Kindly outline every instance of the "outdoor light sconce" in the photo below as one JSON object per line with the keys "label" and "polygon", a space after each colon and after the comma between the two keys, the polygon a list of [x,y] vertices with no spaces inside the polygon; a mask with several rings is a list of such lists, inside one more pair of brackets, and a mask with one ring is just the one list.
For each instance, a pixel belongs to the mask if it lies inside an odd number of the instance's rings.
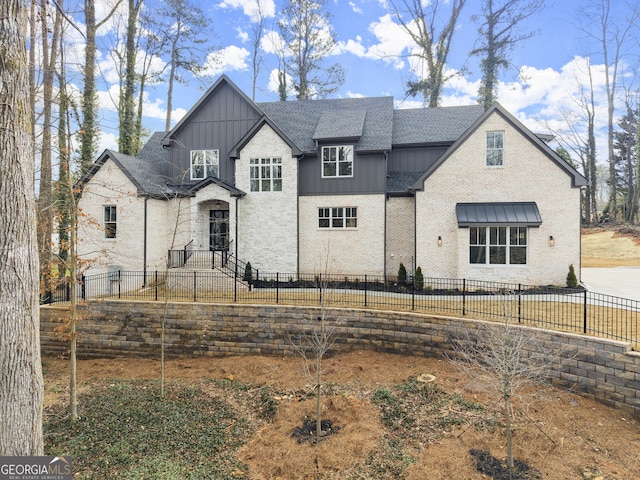
{"label": "outdoor light sconce", "polygon": [[555,245],[555,240],[553,236],[551,234],[549,237],[549,245],[550,247],[554,247]]}
{"label": "outdoor light sconce", "polygon": [[442,237],[440,236],[438,236],[438,238],[437,242],[438,246],[442,246]]}

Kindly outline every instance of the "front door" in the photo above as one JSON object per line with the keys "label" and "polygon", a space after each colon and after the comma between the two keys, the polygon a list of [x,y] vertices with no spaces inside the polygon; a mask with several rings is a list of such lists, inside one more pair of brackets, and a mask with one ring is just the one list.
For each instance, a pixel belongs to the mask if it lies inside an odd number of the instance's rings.
{"label": "front door", "polygon": [[229,210],[210,210],[210,241],[209,243],[211,251],[227,251],[229,247]]}

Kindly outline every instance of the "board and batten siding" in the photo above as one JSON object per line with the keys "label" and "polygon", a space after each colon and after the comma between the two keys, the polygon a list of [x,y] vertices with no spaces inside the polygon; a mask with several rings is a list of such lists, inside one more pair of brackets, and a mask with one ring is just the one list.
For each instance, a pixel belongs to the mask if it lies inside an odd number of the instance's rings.
{"label": "board and batten siding", "polygon": [[[227,84],[221,84],[211,97],[200,105],[196,111],[192,112],[188,122],[183,125],[174,132],[169,152],[169,162],[171,166],[170,176],[177,179],[182,183],[183,173],[189,171],[190,165],[190,151],[194,149],[219,149],[220,172],[219,178],[231,184],[235,182],[233,160],[229,159],[228,154],[235,145],[257,122],[261,115],[240,93]],[[184,180],[187,183],[192,183],[188,172]]]}
{"label": "board and batten siding", "polygon": [[[373,154],[354,153],[353,177],[326,178],[322,177],[321,147],[319,147],[318,155],[305,155],[300,162],[300,195],[327,195],[384,193],[386,189],[386,164],[383,153]],[[327,146],[335,144],[324,144]],[[338,143],[334,145],[344,145]]]}

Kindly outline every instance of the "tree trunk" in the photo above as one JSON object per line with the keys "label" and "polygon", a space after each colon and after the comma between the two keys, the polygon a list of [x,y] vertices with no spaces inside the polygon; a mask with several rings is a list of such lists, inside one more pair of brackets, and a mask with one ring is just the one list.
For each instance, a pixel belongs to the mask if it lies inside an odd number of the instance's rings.
{"label": "tree trunk", "polygon": [[33,167],[30,113],[30,96],[26,47],[28,10],[24,0],[5,0],[0,3],[0,113],[0,217],[0,288],[2,295],[0,307],[0,456],[43,455],[42,419],[43,389],[40,349],[38,290],[38,258],[33,180]]}
{"label": "tree trunk", "polygon": [[138,10],[139,2],[137,5],[135,0],[128,0],[128,15],[125,58],[126,59],[124,88],[123,90],[120,117],[122,118],[119,130],[119,152],[129,155],[135,156],[138,152],[139,139],[135,139],[135,103],[134,99],[135,81],[136,74],[135,70],[136,62],[136,34]]}

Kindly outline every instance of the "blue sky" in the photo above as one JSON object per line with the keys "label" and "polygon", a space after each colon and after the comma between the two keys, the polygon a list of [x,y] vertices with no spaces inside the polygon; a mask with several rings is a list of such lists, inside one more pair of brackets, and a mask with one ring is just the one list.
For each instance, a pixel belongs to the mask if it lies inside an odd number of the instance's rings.
{"label": "blue sky", "polygon": [[[604,71],[599,47],[578,26],[583,5],[594,4],[593,0],[546,0],[544,10],[529,19],[524,29],[537,32],[513,51],[511,57],[514,68],[502,73],[498,101],[534,131],[567,132],[567,122],[577,125],[579,85],[586,82],[586,66],[589,61],[594,71],[594,87],[597,106],[596,121],[601,132],[606,123],[606,108],[604,92]],[[384,0],[328,0],[328,8],[332,15],[331,23],[337,35],[338,44],[335,52],[327,61],[340,63],[346,71],[346,81],[333,97],[371,96],[392,95],[395,99],[397,108],[413,108],[422,106],[421,98],[405,99],[404,88],[407,80],[413,78],[407,56],[412,44],[398,26]],[[224,73],[249,95],[251,90],[251,70],[247,32],[257,0],[197,0],[212,21],[213,41],[218,48],[210,53],[219,63],[208,71],[211,75],[205,83],[193,79],[189,86],[175,86],[173,119],[174,124],[189,109],[220,74]],[[470,17],[479,11],[481,0],[469,0],[459,20],[448,67],[451,73],[461,72],[447,82],[441,105],[475,104],[480,75],[477,58],[469,58],[468,54],[476,40],[478,25]],[[117,98],[118,85],[113,63],[106,53],[109,39],[117,27],[115,20],[102,29],[103,54],[100,63],[103,80],[99,97],[103,108],[103,131],[100,148],[116,148],[116,134],[111,127],[115,126],[113,98]],[[163,130],[166,107],[166,85],[160,84],[149,90],[146,101],[144,124],[150,130]],[[265,42],[263,53],[264,57],[256,97],[256,101],[274,101],[278,99],[272,75],[277,66],[276,56],[269,52],[271,47]],[[274,28],[282,5],[282,0],[261,0],[264,12],[268,12],[267,29]],[[629,60],[622,68],[623,82],[634,88],[635,73]],[[622,15],[625,2],[614,1],[614,8]],[[114,0],[101,0],[103,10]],[[158,66],[167,60],[158,58]]]}

